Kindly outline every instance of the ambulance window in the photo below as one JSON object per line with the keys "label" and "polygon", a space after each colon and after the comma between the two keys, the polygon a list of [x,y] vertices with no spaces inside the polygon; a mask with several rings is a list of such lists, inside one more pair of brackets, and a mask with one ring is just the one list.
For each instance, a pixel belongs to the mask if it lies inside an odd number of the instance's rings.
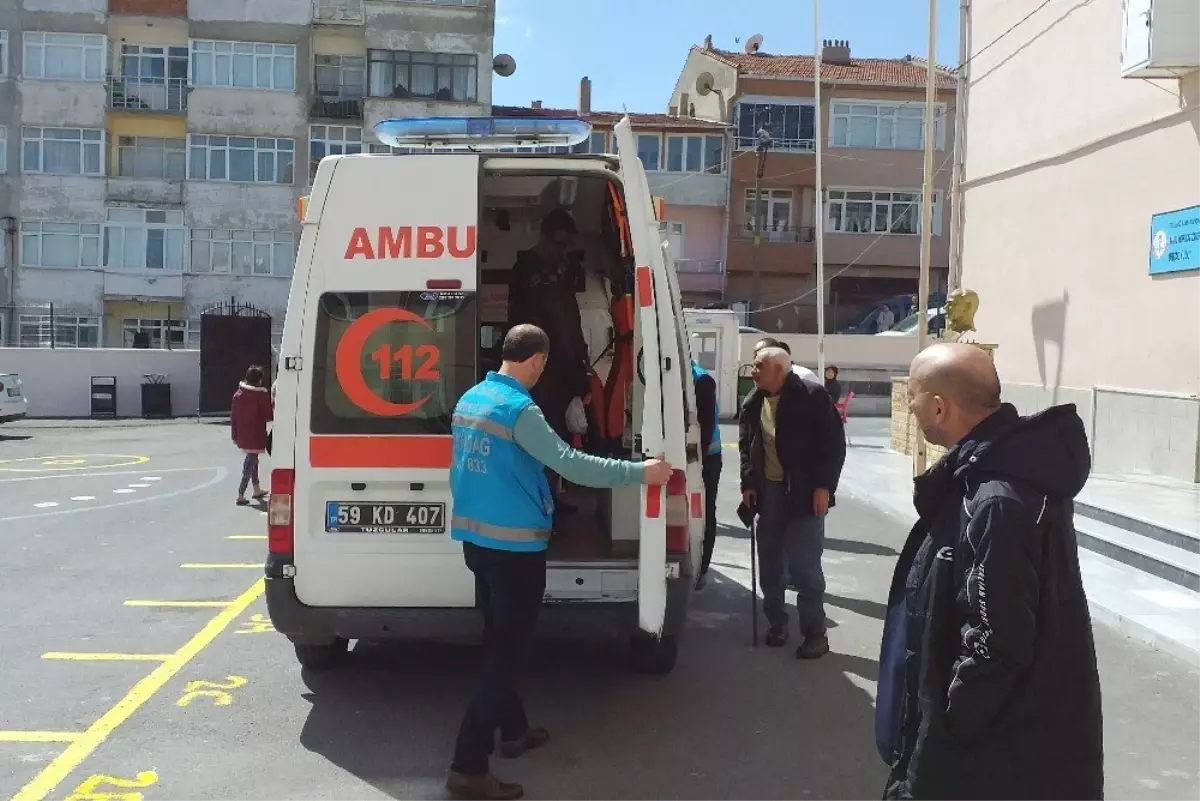
{"label": "ambulance window", "polygon": [[311,420],[312,434],[372,434],[411,435],[450,434],[452,411],[460,396],[475,383],[477,326],[474,292],[399,292],[326,293],[320,299],[316,325]]}

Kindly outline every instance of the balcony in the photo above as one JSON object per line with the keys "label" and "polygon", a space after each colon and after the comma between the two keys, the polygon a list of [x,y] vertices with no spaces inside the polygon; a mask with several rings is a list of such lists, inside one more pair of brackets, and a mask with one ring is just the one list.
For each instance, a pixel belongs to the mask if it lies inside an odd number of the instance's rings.
{"label": "balcony", "polygon": [[814,229],[810,227],[798,227],[784,226],[779,228],[762,231],[760,246],[754,246],[754,231],[743,228],[735,229],[729,244],[727,273],[750,273],[757,258],[762,274],[780,274],[801,275],[811,273],[815,263]]}
{"label": "balcony", "polygon": [[[773,139],[769,152],[800,153],[815,153],[815,138],[802,138],[798,139]],[[743,151],[754,150],[758,145],[757,137],[751,137],[735,136],[734,141],[734,150]]]}
{"label": "balcony", "polygon": [[132,203],[144,203],[162,206],[182,206],[184,181],[180,179],[171,179],[125,176],[108,176],[105,198],[107,202]]}
{"label": "balcony", "polygon": [[313,23],[320,25],[342,25],[363,26],[365,22],[365,9],[363,0],[313,0]]}
{"label": "balcony", "polygon": [[313,94],[310,109],[310,117],[338,120],[363,120],[363,85],[342,85],[316,84],[313,89]]}
{"label": "balcony", "polygon": [[676,259],[675,265],[681,293],[698,293],[723,295],[725,284],[724,262],[720,260]]}
{"label": "balcony", "polygon": [[169,273],[153,274],[148,271],[130,272],[118,272],[106,270],[104,274],[104,297],[109,298],[121,298],[167,300],[182,300],[184,296],[183,274],[179,273]]}
{"label": "balcony", "polygon": [[182,113],[187,111],[188,87],[186,78],[143,77],[130,77],[109,75],[107,79],[109,107],[114,110],[143,111],[155,113]]}
{"label": "balcony", "polygon": [[[815,229],[811,227],[782,224],[768,225],[761,230],[760,235],[763,242],[784,243],[810,243],[815,241]],[[752,223],[745,223],[742,228],[736,230],[735,238],[753,240],[755,233]]]}

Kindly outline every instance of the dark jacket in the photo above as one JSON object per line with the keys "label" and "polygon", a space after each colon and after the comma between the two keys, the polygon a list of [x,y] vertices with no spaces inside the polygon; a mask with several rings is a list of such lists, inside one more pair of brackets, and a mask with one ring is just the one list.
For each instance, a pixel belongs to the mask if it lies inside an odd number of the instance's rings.
{"label": "dark jacket", "polygon": [[258,452],[266,451],[268,444],[267,423],[273,419],[273,406],[269,389],[265,387],[256,387],[243,382],[233,396],[231,408],[231,436],[237,447],[245,451]]}
{"label": "dark jacket", "polygon": [[[701,453],[705,459],[709,456],[709,450],[718,426],[718,411],[717,388],[716,382],[712,375],[707,373],[694,380],[694,392],[696,400],[698,420],[701,432]],[[720,454],[714,454],[714,458],[719,458]]]}
{"label": "dark jacket", "polygon": [[[841,418],[823,386],[790,373],[780,394],[776,415],[776,447],[783,471],[790,512],[796,515],[810,515],[814,513],[812,501],[813,491],[819,488],[828,489],[832,508],[846,454],[845,435]],[[739,445],[741,490],[753,489],[761,495],[765,481],[761,415],[765,394],[755,388],[744,401],[739,418]]]}
{"label": "dark jacket", "polygon": [[880,662],[876,730],[881,756],[892,765],[887,798],[1099,799],[1103,795],[1101,695],[1089,612],[1081,578],[1073,520],[1073,499],[1086,482],[1090,466],[1088,443],[1074,405],[1054,407],[1026,419],[1007,403],[977,427],[916,482],[914,500],[919,519],[904,547],[891,585]]}

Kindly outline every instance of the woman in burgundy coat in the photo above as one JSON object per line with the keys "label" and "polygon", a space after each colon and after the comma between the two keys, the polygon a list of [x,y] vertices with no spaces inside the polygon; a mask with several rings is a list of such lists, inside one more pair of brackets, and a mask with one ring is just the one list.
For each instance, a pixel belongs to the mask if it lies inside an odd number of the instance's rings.
{"label": "woman in burgundy coat", "polygon": [[234,444],[245,453],[236,504],[242,506],[250,504],[245,495],[248,485],[253,484],[253,499],[262,500],[267,495],[260,486],[259,469],[259,456],[267,450],[268,440],[267,425],[273,418],[273,403],[269,389],[265,385],[264,369],[258,366],[251,366],[232,399],[231,412],[231,433]]}

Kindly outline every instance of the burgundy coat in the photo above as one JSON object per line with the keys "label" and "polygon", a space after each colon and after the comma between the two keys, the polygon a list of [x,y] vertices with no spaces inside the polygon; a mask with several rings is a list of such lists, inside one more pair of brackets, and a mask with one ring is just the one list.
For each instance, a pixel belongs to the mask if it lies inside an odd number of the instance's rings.
{"label": "burgundy coat", "polygon": [[265,452],[267,447],[267,423],[273,419],[273,408],[269,389],[265,387],[254,387],[242,381],[233,397],[231,408],[231,433],[233,441],[242,451],[255,452]]}

